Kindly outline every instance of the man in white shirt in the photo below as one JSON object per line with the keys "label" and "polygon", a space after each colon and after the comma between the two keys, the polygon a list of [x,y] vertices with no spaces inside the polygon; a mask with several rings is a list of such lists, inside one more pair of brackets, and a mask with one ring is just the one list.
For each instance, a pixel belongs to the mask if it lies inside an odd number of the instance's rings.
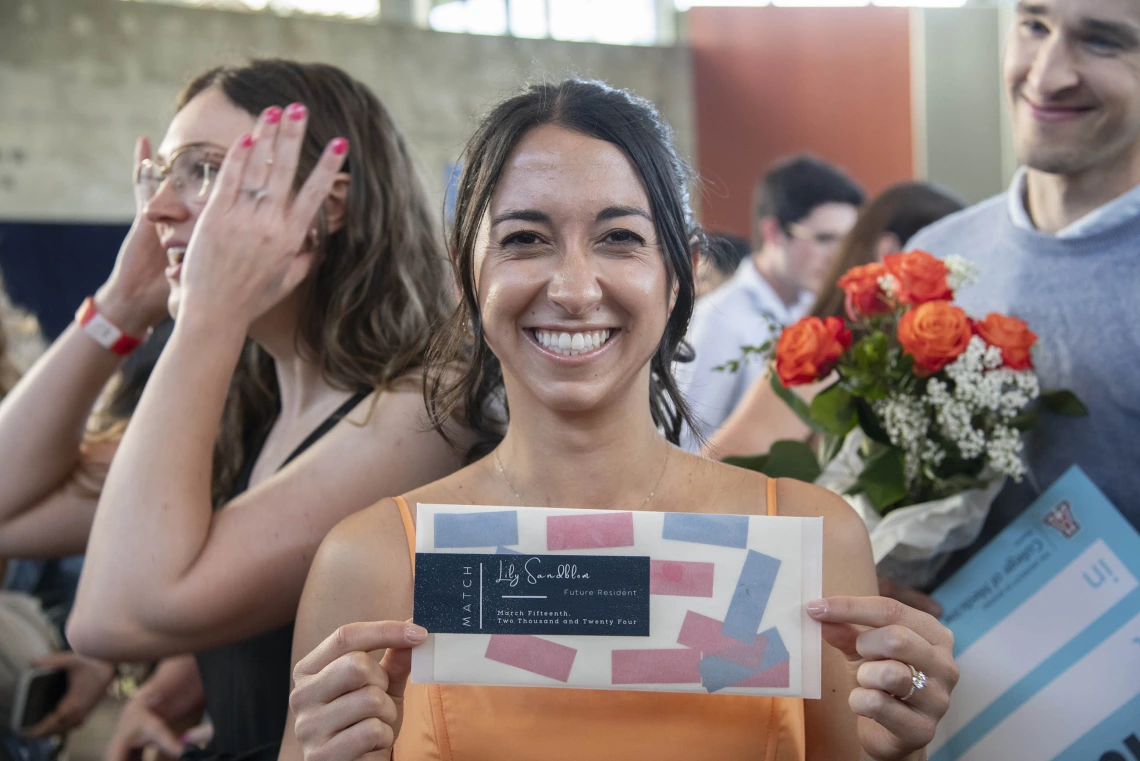
{"label": "man in white shirt", "polygon": [[687,428],[681,441],[688,450],[698,451],[701,439],[710,436],[724,421],[740,401],[748,387],[766,371],[766,363],[758,357],[742,364],[736,373],[714,369],[742,356],[742,346],[759,346],[771,338],[775,327],[786,325],[806,315],[824,284],[842,239],[854,224],[865,196],[859,186],[840,170],[815,158],[800,156],[777,163],[758,183],[753,206],[754,253],[743,261],[733,278],[698,303],[686,338],[696,354],[692,362],[678,365],[677,377],[700,424],[699,436]]}

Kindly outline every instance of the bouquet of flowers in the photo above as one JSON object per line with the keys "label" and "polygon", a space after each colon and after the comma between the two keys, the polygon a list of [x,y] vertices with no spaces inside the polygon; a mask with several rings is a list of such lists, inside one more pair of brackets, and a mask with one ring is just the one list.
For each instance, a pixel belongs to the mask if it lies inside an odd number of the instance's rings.
{"label": "bouquet of flowers", "polygon": [[[953,302],[954,290],[976,279],[972,263],[954,256],[942,261],[921,250],[887,256],[882,262],[852,268],[837,283],[846,295],[847,319],[808,317],[784,329],[775,344],[773,388],[810,428],[823,436],[820,456],[801,442],[778,442],[767,455],[738,463],[776,475],[798,475],[845,495],[867,523],[880,573],[917,587],[931,579],[948,553],[974,541],[1006,476],[1018,480],[1025,477],[1021,433],[1034,425],[1041,408],[1064,414],[1087,414],[1082,404],[1070,391],[1041,392],[1030,353],[1038,337],[1018,318],[994,313],[975,321]],[[808,403],[790,389],[831,377],[836,380]]]}

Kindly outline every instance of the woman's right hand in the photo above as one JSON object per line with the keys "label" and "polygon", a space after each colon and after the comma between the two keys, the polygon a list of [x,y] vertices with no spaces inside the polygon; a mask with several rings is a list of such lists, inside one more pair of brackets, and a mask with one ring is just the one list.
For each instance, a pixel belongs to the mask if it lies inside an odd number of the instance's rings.
{"label": "woman's right hand", "polygon": [[[168,316],[169,287],[164,274],[167,262],[156,228],[145,216],[145,202],[136,183],[136,215],[132,225],[120,248],[112,273],[95,295],[99,309],[109,320],[131,335],[140,336]],[[134,165],[136,177],[141,161],[151,158],[151,147],[147,137],[140,137],[136,143]]]}
{"label": "woman's right hand", "polygon": [[[348,624],[338,629],[296,665],[290,705],[294,719],[294,733],[306,761],[353,761],[370,752],[387,751],[394,746],[402,722],[404,693],[411,667],[411,649],[424,641],[429,633],[423,628],[408,622],[383,621]],[[380,650],[387,651],[378,663],[369,653]]]}
{"label": "woman's right hand", "polygon": [[149,704],[147,694],[143,691],[131,698],[125,705],[120,715],[114,732],[106,747],[103,761],[141,761],[145,748],[153,746],[157,748],[161,758],[179,758],[183,749],[183,744],[164,718]]}

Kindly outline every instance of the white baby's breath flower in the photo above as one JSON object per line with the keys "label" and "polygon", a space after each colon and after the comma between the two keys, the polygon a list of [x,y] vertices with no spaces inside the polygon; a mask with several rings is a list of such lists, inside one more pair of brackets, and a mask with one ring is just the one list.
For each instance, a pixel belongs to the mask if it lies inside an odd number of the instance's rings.
{"label": "white baby's breath flower", "polygon": [[1002,367],[1004,361],[1002,357],[1002,353],[1000,348],[992,346],[987,346],[983,356],[983,364],[986,369],[996,369]]}
{"label": "white baby's breath flower", "polygon": [[889,298],[893,298],[897,295],[899,288],[898,280],[891,274],[886,274],[881,276],[877,279],[877,283],[881,291]]}
{"label": "white baby's breath flower", "polygon": [[1019,482],[1026,472],[1026,467],[1020,455],[1022,450],[1023,444],[1020,436],[1016,430],[1002,426],[997,426],[991,433],[989,442],[986,447],[986,462],[996,472],[1010,477]]}
{"label": "white baby's breath flower", "polygon": [[978,269],[974,263],[963,257],[955,255],[947,256],[944,262],[948,270],[947,281],[951,289],[956,290],[964,286],[976,283],[978,279]]}
{"label": "white baby's breath flower", "polygon": [[945,450],[934,441],[929,439],[924,443],[921,455],[921,461],[934,467],[938,467],[943,461],[946,455]]}

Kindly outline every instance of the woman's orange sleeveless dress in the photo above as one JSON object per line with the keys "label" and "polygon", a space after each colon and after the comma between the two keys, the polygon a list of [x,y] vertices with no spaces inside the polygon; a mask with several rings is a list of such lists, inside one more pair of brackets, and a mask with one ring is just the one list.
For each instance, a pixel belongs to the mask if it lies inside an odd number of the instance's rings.
{"label": "woman's orange sleeveless dress", "polygon": [[[692,761],[697,758],[721,761],[805,761],[804,711],[802,699],[599,690],[521,688],[409,684],[405,697],[405,715],[393,758],[397,761],[512,761],[522,759],[541,761]],[[408,540],[413,566],[415,561],[415,529],[406,500],[397,498]],[[776,515],[775,479],[768,479],[768,515]]]}

